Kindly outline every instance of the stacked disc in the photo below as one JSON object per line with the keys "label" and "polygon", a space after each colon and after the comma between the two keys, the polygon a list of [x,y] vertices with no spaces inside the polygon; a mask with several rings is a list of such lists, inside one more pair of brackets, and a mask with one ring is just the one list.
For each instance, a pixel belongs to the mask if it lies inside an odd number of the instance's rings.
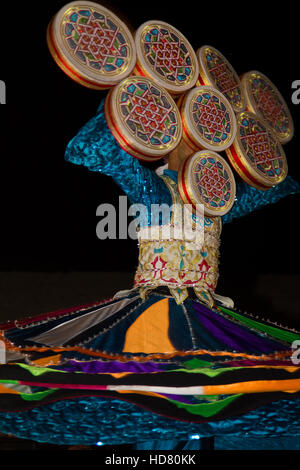
{"label": "stacked disc", "polygon": [[106,8],[98,4],[84,0],[70,3],[63,7],[54,17],[48,26],[47,37],[48,47],[53,57],[62,70],[75,81],[89,88],[98,89],[106,89],[112,87],[131,74],[136,62],[136,52],[133,38],[127,26],[114,14]]}
{"label": "stacked disc", "polygon": [[234,202],[236,189],[234,177],[229,165],[217,152],[223,151],[231,146],[236,136],[236,119],[235,114],[229,102],[224,95],[215,88],[208,86],[200,86],[191,90],[179,100],[178,104],[182,118],[183,138],[178,150],[186,157],[178,170],[178,188],[182,201],[190,206],[194,212],[202,212],[197,210],[197,206],[204,209],[204,214],[208,216],[222,216],[230,210]]}
{"label": "stacked disc", "polygon": [[232,108],[229,102],[224,95],[214,88],[209,86],[200,86],[191,90],[179,100],[178,105],[181,114],[183,129],[183,139],[186,145],[190,149],[190,153],[202,149],[206,149],[219,152],[224,150],[230,146],[235,138],[236,134],[236,118]]}
{"label": "stacked disc", "polygon": [[293,121],[287,105],[284,99],[275,85],[263,74],[257,71],[251,71],[244,74],[242,78],[242,85],[246,100],[248,110],[254,113],[268,125],[273,131],[278,139],[282,144],[286,143],[292,139],[294,131]]}
{"label": "stacked disc", "polygon": [[110,130],[121,147],[128,153],[140,159],[150,161],[157,160],[169,153],[179,144],[182,134],[182,129],[180,113],[174,101],[167,91],[149,78],[138,76],[130,76],[115,87],[110,90],[105,102],[105,115]]}
{"label": "stacked disc", "polygon": [[140,26],[135,34],[135,41],[137,56],[137,61],[135,71],[137,75],[147,76],[151,78],[173,95],[178,95],[184,93],[195,85],[198,78],[199,70],[196,55],[191,45],[181,32],[169,24],[161,21],[148,21]]}
{"label": "stacked disc", "polygon": [[[241,81],[231,64],[218,50],[211,46],[203,46],[195,53],[189,42],[181,32],[166,22],[152,20],[142,24],[132,37],[128,28],[114,13],[99,4],[83,0],[67,4],[54,16],[48,28],[47,39],[50,51],[56,62],[66,74],[84,86],[100,90],[110,89],[105,102],[105,115],[107,123],[107,132],[111,132],[116,141],[127,153],[142,160],[151,161],[159,160],[177,147],[178,153],[186,159],[179,171],[180,193],[184,201],[193,205],[203,202],[207,215],[223,215],[234,202],[235,187],[234,178],[226,161],[214,152],[225,151],[234,169],[249,184],[259,189],[265,190],[283,181],[287,173],[287,162],[281,143],[287,142],[292,138],[294,130],[292,118],[283,98],[273,83],[258,71],[245,73]],[[206,151],[205,156],[199,154],[199,150]],[[213,174],[217,177],[215,186],[213,182]],[[173,99],[178,98],[178,107]],[[200,192],[200,181],[204,189]]]}
{"label": "stacked disc", "polygon": [[202,214],[204,209],[204,214],[209,217],[218,216],[222,216],[230,211],[234,203],[236,192],[236,188],[234,176],[229,165],[220,155],[215,152],[207,150],[202,150],[185,159],[180,168],[178,174],[178,188],[180,196],[183,202],[191,207],[192,211],[196,213]]}
{"label": "stacked disc", "polygon": [[255,114],[248,111],[243,111],[237,115],[237,134],[235,139],[230,148],[226,149],[226,153],[233,167],[241,177],[245,181],[250,185],[262,190],[266,190],[278,184],[284,180],[287,175],[288,168],[285,153],[282,146],[269,126],[260,118]]}
{"label": "stacked disc", "polygon": [[220,91],[227,99],[236,113],[244,110],[246,106],[246,102],[242,85],[237,73],[229,62],[220,51],[211,46],[206,45],[197,50],[197,56],[199,64],[199,70],[198,85],[208,85],[213,87]]}

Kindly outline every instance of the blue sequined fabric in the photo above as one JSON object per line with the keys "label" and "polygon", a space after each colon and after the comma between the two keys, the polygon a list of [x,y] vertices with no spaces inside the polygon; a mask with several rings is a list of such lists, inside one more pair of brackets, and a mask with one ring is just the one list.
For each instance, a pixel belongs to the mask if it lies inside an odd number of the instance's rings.
{"label": "blue sequined fabric", "polygon": [[[273,204],[277,202],[288,195],[300,193],[300,184],[288,175],[287,178],[280,184],[266,191],[259,190],[251,186],[244,182],[237,184],[236,200],[231,210],[222,217],[222,224],[229,223],[233,220],[244,216],[269,204]],[[165,170],[164,173],[171,177],[175,181],[177,181],[177,172],[170,170]]]}
{"label": "blue sequined fabric", "polygon": [[172,204],[172,199],[168,189],[162,180],[155,172],[142,165],[139,160],[126,153],[119,145],[109,130],[104,113],[104,101],[102,101],[99,107],[97,115],[88,122],[68,144],[65,155],[66,160],[75,164],[84,166],[92,171],[102,173],[112,177],[129,198],[131,204],[143,204],[150,209],[151,204],[158,204],[165,202],[170,205]]}
{"label": "blue sequined fabric", "polygon": [[[129,198],[131,204],[144,204],[151,215],[151,204],[165,204],[172,205],[171,194],[163,181],[155,172],[146,167],[135,158],[125,152],[115,140],[108,127],[104,113],[104,99],[98,108],[97,115],[81,128],[77,135],[68,144],[65,155],[66,160],[75,164],[85,166],[90,170],[111,176]],[[228,223],[235,219],[246,215],[269,204],[273,204],[290,194],[300,193],[300,184],[288,176],[281,184],[266,191],[257,190],[245,183],[237,184],[236,202],[230,212],[221,218],[223,223]],[[177,172],[168,169],[166,173],[177,182]]]}
{"label": "blue sequined fabric", "polygon": [[276,203],[281,199],[289,195],[300,193],[300,184],[290,176],[287,176],[283,182],[276,186],[265,191],[259,190],[251,186],[244,182],[237,184],[236,202],[230,212],[227,213],[222,219],[223,224],[246,215],[267,205]]}
{"label": "blue sequined fabric", "polygon": [[70,445],[74,444],[89,445],[94,445],[100,442],[107,445],[132,444],[138,442],[153,440],[185,440],[192,439],[195,434],[201,437],[240,437],[244,439],[258,437],[262,438],[273,437],[275,442],[279,437],[292,438],[299,437],[300,400],[294,401],[284,400],[263,406],[242,416],[215,422],[196,424],[172,420],[149,412],[129,403],[114,399],[90,397],[85,399],[63,401],[42,406],[20,413],[0,413],[0,431],[4,433],[11,433],[17,436],[41,442]]}

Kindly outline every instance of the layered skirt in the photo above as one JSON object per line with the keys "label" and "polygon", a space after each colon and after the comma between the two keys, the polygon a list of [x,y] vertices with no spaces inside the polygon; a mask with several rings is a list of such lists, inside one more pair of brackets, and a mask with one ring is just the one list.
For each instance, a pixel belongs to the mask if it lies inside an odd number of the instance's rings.
{"label": "layered skirt", "polygon": [[0,432],[38,441],[59,444],[130,444],[150,440],[184,440],[208,436],[253,436],[276,437],[300,435],[300,367],[295,348],[300,337],[300,333],[219,304],[211,308],[192,296],[179,305],[170,295],[158,289],[143,300],[136,289],[106,301],[50,313],[0,325],[3,362],[0,366]]}

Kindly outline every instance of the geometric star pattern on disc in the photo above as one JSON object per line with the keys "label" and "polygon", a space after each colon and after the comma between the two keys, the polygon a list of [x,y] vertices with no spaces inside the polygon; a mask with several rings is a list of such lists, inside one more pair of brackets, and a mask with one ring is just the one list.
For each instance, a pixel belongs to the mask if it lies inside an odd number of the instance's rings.
{"label": "geometric star pattern on disc", "polygon": [[268,88],[264,88],[266,89],[260,89],[258,92],[258,104],[259,108],[263,110],[266,114],[276,121],[276,120],[281,119],[280,118],[282,111],[282,107],[281,107],[279,102],[275,99],[273,95]]}
{"label": "geometric star pattern on disc", "polygon": [[260,132],[262,133],[257,133],[251,136],[247,136],[246,138],[254,156],[256,166],[262,165],[262,164],[266,165],[271,169],[271,161],[277,159],[277,157],[272,158],[270,142],[267,132]]}
{"label": "geometric star pattern on disc", "polygon": [[212,47],[205,48],[204,57],[206,68],[213,82],[215,87],[222,93],[223,93],[232,105],[238,109],[236,110],[243,108],[243,98],[242,93],[241,86],[235,73],[230,64],[228,64],[221,54]]}
{"label": "geometric star pattern on disc", "polygon": [[153,69],[167,81],[183,85],[184,84],[189,82],[192,72],[192,61],[188,50],[183,41],[173,32],[164,27],[157,26],[147,31],[142,38],[144,49],[144,56],[150,66]]}
{"label": "geometric star pattern on disc", "polygon": [[165,146],[174,141],[178,128],[178,123],[176,115],[171,105],[162,91],[161,91],[153,85],[150,86],[146,81],[136,81],[123,88],[120,98],[120,106],[124,121],[137,138],[142,140],[144,144],[149,144],[153,146]]}
{"label": "geometric star pattern on disc", "polygon": [[145,81],[140,80],[130,84],[123,89],[120,100],[121,111],[123,116],[124,121],[134,134],[145,143],[155,146],[165,146],[174,140],[178,126],[177,119],[172,107],[163,93],[157,87],[151,86]]}
{"label": "geometric star pattern on disc", "polygon": [[214,158],[209,157],[207,158],[201,158],[196,164],[193,171],[195,183],[198,190],[205,203],[210,205],[210,206],[223,208],[227,204],[230,199],[231,191],[231,186],[229,176],[221,162]]}
{"label": "geometric star pattern on disc", "polygon": [[224,94],[236,88],[238,85],[234,79],[233,75],[228,68],[225,63],[215,65],[212,69],[211,67],[210,72],[212,73],[216,80],[218,84],[218,88],[222,89],[222,91]]}
{"label": "geometric star pattern on disc", "polygon": [[220,98],[215,94],[207,92],[200,92],[192,106],[193,119],[198,130],[203,138],[211,143],[218,143],[223,142],[230,138],[232,129],[230,116],[226,107]]}
{"label": "geometric star pattern on disc", "polygon": [[262,122],[249,116],[241,119],[240,130],[240,135],[241,143],[251,164],[258,170],[265,175],[272,178],[278,177],[282,172],[284,168],[284,160],[278,144],[275,139],[272,138],[270,133],[262,123]]}
{"label": "geometric star pattern on disc", "polygon": [[104,73],[119,73],[126,65],[129,53],[128,43],[120,29],[110,18],[92,9],[86,9],[84,10],[72,11],[68,14],[66,22],[64,26],[64,36],[67,43],[75,56],[80,62],[97,71]]}
{"label": "geometric star pattern on disc", "polygon": [[284,135],[288,131],[289,127],[289,117],[286,111],[285,106],[277,94],[275,93],[273,88],[261,77],[256,77],[251,79],[251,91],[253,99],[254,99],[259,112],[260,112],[269,125],[274,128],[275,132]]}

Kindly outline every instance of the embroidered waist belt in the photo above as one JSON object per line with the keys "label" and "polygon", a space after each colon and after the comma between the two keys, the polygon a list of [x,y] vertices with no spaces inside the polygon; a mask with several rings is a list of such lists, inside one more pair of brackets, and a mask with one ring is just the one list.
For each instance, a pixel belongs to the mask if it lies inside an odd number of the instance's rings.
{"label": "embroidered waist belt", "polygon": [[178,303],[184,301],[188,296],[187,288],[193,288],[195,293],[199,299],[213,305],[214,303],[211,294],[215,290],[219,275],[218,271],[219,253],[219,238],[218,233],[211,232],[204,235],[204,243],[202,244],[184,239],[160,239],[158,232],[157,238],[149,240],[139,236],[139,262],[135,277],[134,286],[140,288],[141,296],[145,296],[147,291],[160,286],[167,286]]}

